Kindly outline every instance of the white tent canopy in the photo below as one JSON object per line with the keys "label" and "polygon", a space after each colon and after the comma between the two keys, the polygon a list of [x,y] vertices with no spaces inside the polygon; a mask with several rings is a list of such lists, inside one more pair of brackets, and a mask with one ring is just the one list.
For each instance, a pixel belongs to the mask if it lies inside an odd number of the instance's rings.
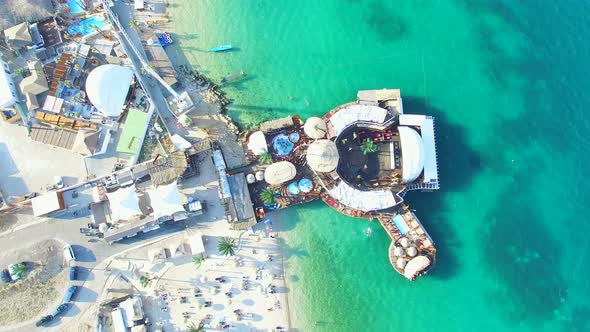
{"label": "white tent canopy", "polygon": [[331,196],[345,205],[354,209],[364,211],[371,211],[382,210],[396,205],[395,197],[391,191],[380,190],[366,191],[362,191],[350,186],[343,181],[341,181],[338,185],[329,191],[330,196]]}
{"label": "white tent canopy", "polygon": [[296,170],[295,166],[291,163],[287,161],[280,161],[272,164],[265,169],[264,177],[267,183],[274,185],[280,184],[284,182],[288,181],[294,178],[296,174]]}
{"label": "white tent canopy", "polygon": [[249,136],[248,145],[248,149],[252,151],[255,155],[259,155],[263,153],[268,151],[268,149],[266,139],[264,133],[261,131],[256,131]]}
{"label": "white tent canopy", "polygon": [[335,113],[330,119],[335,131],[336,135],[340,134],[348,126],[359,121],[370,122],[377,124],[381,124],[385,121],[387,114],[387,110],[377,106],[371,105],[353,104],[347,106],[343,109]]}
{"label": "white tent canopy", "polygon": [[100,112],[106,116],[113,117],[119,116],[124,106],[126,97],[133,78],[133,72],[129,68],[122,66],[110,64],[106,64],[98,67],[90,72],[86,80],[86,90],[88,97],[92,103]]}
{"label": "white tent canopy", "polygon": [[414,181],[421,174],[424,167],[425,154],[423,146],[423,142],[421,136],[412,128],[403,126],[399,126],[398,129],[400,135],[402,158],[402,179],[405,184]]}
{"label": "white tent canopy", "polygon": [[175,213],[185,211],[181,194],[178,189],[176,181],[170,184],[158,186],[157,188],[149,190],[148,191],[153,212],[153,217],[156,219],[166,216],[171,216]]}
{"label": "white tent canopy", "polygon": [[109,203],[111,211],[111,220],[114,222],[121,220],[126,220],[132,217],[137,215],[141,215],[142,213],[139,207],[139,201],[136,192],[135,184],[131,186],[123,188],[121,188],[111,193],[106,193]]}
{"label": "white tent canopy", "polygon": [[306,153],[306,158],[308,163],[311,168],[318,172],[330,172],[334,170],[337,166],[339,159],[338,149],[333,141],[325,139],[321,139],[312,143],[309,147]]}
{"label": "white tent canopy", "polygon": [[415,277],[419,272],[423,270],[430,265],[430,259],[426,256],[421,256],[423,255],[412,258],[407,264],[404,271],[404,276],[409,279],[411,279]]}
{"label": "white tent canopy", "polygon": [[311,138],[315,139],[319,139],[325,137],[327,130],[326,124],[321,118],[317,117],[311,117],[304,123],[304,130],[305,134]]}
{"label": "white tent canopy", "polygon": [[438,172],[434,126],[434,118],[422,115],[410,115],[404,114],[399,116],[400,125],[415,126],[420,127],[421,134],[423,142],[425,156],[424,167],[424,182],[438,182]]}

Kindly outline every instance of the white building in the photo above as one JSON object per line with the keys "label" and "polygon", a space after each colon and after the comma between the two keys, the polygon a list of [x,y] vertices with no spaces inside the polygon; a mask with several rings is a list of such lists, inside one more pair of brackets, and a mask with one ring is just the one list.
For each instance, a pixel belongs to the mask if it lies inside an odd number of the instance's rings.
{"label": "white building", "polygon": [[0,58],[0,63],[2,67],[2,72],[0,72],[0,109],[8,108],[14,106],[18,100],[18,96],[16,88],[11,75],[10,69],[7,63]]}

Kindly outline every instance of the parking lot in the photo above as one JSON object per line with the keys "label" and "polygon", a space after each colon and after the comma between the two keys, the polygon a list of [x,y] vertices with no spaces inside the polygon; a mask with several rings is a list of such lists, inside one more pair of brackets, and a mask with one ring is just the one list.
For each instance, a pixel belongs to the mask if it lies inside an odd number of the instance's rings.
{"label": "parking lot", "polygon": [[46,192],[46,186],[54,183],[55,176],[63,176],[65,187],[77,183],[85,179],[87,175],[82,156],[71,151],[31,140],[27,135],[25,127],[0,121],[0,189],[6,197],[23,195],[32,192]]}

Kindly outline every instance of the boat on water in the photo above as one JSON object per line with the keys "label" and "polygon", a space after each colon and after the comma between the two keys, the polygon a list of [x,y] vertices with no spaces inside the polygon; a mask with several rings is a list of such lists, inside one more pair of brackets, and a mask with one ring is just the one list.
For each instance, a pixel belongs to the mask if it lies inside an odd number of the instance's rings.
{"label": "boat on water", "polygon": [[231,45],[222,45],[220,46],[214,47],[208,50],[208,52],[221,52],[230,50],[234,47]]}

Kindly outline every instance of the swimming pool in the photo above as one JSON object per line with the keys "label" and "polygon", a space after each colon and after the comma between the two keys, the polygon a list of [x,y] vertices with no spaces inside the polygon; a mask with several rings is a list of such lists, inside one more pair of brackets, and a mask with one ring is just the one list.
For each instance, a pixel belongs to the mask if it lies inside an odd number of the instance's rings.
{"label": "swimming pool", "polygon": [[285,134],[280,134],[276,136],[275,136],[272,141],[272,146],[276,155],[281,156],[285,156],[289,154],[293,149],[294,145],[289,139],[289,137]]}
{"label": "swimming pool", "polygon": [[68,0],[67,5],[70,9],[70,13],[75,15],[76,14],[80,14],[86,11],[80,6],[80,5],[79,1],[73,0]]}
{"label": "swimming pool", "polygon": [[73,36],[78,33],[82,34],[82,37],[92,33],[98,31],[94,28],[103,29],[106,27],[106,23],[103,18],[97,16],[93,16],[74,24],[69,26],[67,30],[69,34]]}
{"label": "swimming pool", "polygon": [[409,231],[410,229],[409,227],[403,218],[400,214],[397,214],[392,220],[396,226],[399,230],[402,235],[403,235]]}

